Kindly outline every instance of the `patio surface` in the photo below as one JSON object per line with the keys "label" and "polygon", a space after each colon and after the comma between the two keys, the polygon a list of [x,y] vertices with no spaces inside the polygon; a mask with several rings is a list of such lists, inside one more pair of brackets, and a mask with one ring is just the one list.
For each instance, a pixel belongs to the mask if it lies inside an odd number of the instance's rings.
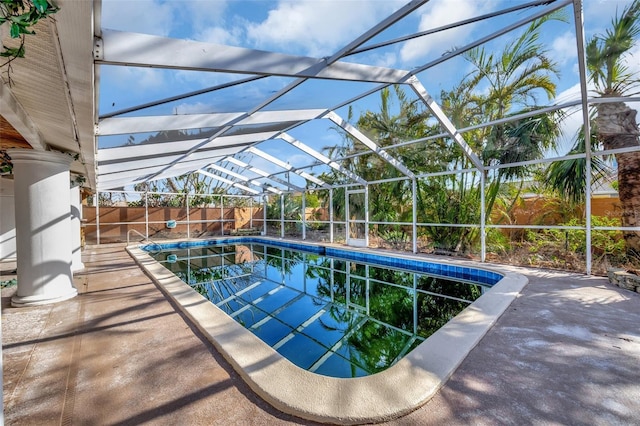
{"label": "patio surface", "polygon": [[[86,246],[83,256],[86,270],[76,275],[76,285],[81,295],[71,300],[48,306],[21,308],[9,307],[15,287],[2,290],[2,323],[4,420],[6,425],[143,425],[271,425],[312,423],[279,412],[256,396],[208,341],[201,336],[136,265],[121,245]],[[610,285],[606,279],[535,269],[504,267],[528,276],[530,283],[476,347],[440,391],[428,403],[407,416],[385,423],[390,425],[471,424],[477,425],[514,424],[627,425],[640,423],[640,295]],[[2,269],[16,268],[3,262]],[[3,273],[2,280],[11,278]]]}

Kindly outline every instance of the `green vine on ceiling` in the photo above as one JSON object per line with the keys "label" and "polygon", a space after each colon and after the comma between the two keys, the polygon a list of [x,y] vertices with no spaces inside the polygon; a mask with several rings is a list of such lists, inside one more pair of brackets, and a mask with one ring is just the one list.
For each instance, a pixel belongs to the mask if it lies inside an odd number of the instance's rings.
{"label": "green vine on ceiling", "polygon": [[12,39],[19,39],[19,46],[8,46],[2,43],[2,49],[0,52],[0,57],[7,58],[7,61],[0,65],[0,67],[8,66],[6,72],[10,85],[11,64],[14,60],[25,56],[25,37],[36,33],[30,28],[42,19],[45,19],[58,12],[59,8],[52,0],[0,0],[0,27],[9,27],[9,34]]}

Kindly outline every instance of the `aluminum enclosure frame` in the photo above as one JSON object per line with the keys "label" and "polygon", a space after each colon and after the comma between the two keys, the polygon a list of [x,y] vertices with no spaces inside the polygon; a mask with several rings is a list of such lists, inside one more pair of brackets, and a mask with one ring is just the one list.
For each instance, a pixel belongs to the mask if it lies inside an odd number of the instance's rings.
{"label": "aluminum enclosure frame", "polygon": [[[194,129],[206,127],[217,128],[213,135],[205,138],[134,147],[97,149],[97,189],[107,190],[191,172],[201,173],[225,183],[231,188],[266,197],[269,192],[282,196],[289,192],[304,192],[315,188],[331,190],[342,187],[367,187],[384,180],[368,182],[342,166],[343,161],[369,154],[377,155],[400,172],[403,179],[410,181],[413,189],[413,251],[416,251],[415,233],[416,221],[415,205],[416,179],[432,176],[476,171],[481,177],[481,213],[482,260],[485,261],[485,233],[488,228],[502,226],[487,224],[484,194],[487,172],[503,168],[585,157],[589,168],[592,156],[611,154],[607,152],[593,153],[588,143],[585,153],[512,164],[486,165],[463,138],[462,133],[481,127],[505,123],[542,113],[578,106],[582,108],[584,125],[588,128],[588,106],[605,100],[589,98],[587,94],[582,7],[582,0],[533,1],[444,26],[394,39],[367,45],[368,41],[419,8],[428,4],[428,0],[410,2],[329,57],[313,58],[227,46],[95,28],[94,58],[97,69],[104,64],[235,73],[245,76],[235,81],[110,113],[96,120],[96,136],[159,131]],[[581,98],[558,105],[550,105],[528,113],[462,129],[456,128],[420,81],[418,74],[474,48],[567,6],[572,6],[579,68]],[[380,147],[352,124],[340,117],[335,111],[349,104],[379,91],[393,84],[408,86],[440,124],[444,132],[427,138]],[[539,10],[473,42],[449,52],[435,60],[408,70],[386,68],[343,61],[346,57],[501,15],[531,8]],[[266,99],[246,111],[224,113],[136,117],[122,116],[130,112],[142,110],[150,106],[250,82],[270,76],[281,76],[292,78],[291,82]],[[457,144],[474,168],[418,175],[393,156],[393,149],[440,137],[445,137]],[[336,105],[327,105],[326,109],[270,110],[272,104],[306,82],[315,79],[378,83],[379,85]],[[291,135],[291,130],[318,119],[328,119],[357,141],[367,147],[368,151],[341,157],[330,158],[314,149],[310,144]],[[293,167],[259,149],[265,140],[280,140],[298,148],[310,158],[308,165]],[[305,170],[324,164],[339,172],[346,179],[343,183],[330,185]],[[233,134],[240,126],[262,124],[282,127],[272,132],[249,132],[240,137]],[[280,170],[276,172],[266,171],[246,161],[247,155],[261,158]],[[587,185],[587,223],[585,227],[588,247],[591,241],[590,204],[590,185]],[[306,181],[305,185],[293,184],[280,175],[294,173]],[[591,273],[591,254],[587,253],[587,274]],[[215,58],[205,53],[216,50]],[[258,193],[247,185],[260,189]],[[456,223],[445,226],[464,226]],[[145,153],[141,158],[136,152]],[[626,101],[638,98],[622,98]]]}

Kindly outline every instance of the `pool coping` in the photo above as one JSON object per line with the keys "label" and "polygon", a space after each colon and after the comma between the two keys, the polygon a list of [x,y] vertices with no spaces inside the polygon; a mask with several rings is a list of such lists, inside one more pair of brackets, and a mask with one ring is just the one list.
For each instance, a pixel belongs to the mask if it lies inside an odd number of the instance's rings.
{"label": "pool coping", "polygon": [[[517,296],[529,280],[524,276],[513,272],[495,270],[477,262],[452,259],[437,260],[409,254],[405,255],[384,252],[385,255],[439,263],[446,263],[482,269],[499,273],[505,276],[488,291],[393,366],[379,373],[359,378],[334,378],[309,372],[293,364],[157,262],[137,245],[126,247],[127,251],[138,264],[220,352],[251,388],[259,396],[279,410],[309,420],[339,424],[371,423],[394,419],[410,412],[427,402],[440,388]],[[380,255],[380,250],[341,247],[348,250]],[[301,244],[297,241],[260,237],[263,241],[289,241],[294,244]],[[334,244],[322,244],[326,246],[342,247]]]}

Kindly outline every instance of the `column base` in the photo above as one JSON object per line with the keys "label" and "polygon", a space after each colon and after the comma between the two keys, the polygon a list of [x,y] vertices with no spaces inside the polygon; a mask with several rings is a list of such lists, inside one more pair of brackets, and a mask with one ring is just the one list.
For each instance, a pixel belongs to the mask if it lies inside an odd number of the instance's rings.
{"label": "column base", "polygon": [[71,288],[68,292],[58,295],[21,296],[14,295],[11,300],[11,307],[20,307],[37,306],[54,303],[61,302],[73,298],[79,294],[76,288]]}

